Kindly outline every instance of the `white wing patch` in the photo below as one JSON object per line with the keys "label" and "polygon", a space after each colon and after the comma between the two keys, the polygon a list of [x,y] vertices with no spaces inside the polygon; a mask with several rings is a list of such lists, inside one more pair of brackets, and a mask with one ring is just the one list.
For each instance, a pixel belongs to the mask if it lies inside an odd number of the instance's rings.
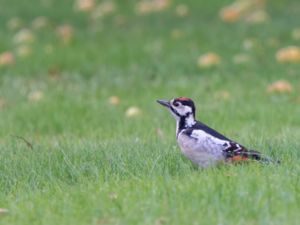
{"label": "white wing patch", "polygon": [[206,148],[215,148],[215,149],[224,151],[224,153],[232,153],[237,152],[243,150],[243,147],[238,144],[234,142],[229,141],[220,139],[209,134],[204,131],[200,130],[195,130],[191,133],[191,137],[196,139],[198,141],[196,142],[202,143],[203,147]]}
{"label": "white wing patch", "polygon": [[200,130],[195,130],[191,133],[191,137],[196,139],[198,143],[204,142],[211,143],[211,145],[218,146],[222,146],[222,147],[224,150],[226,146],[229,146],[229,141],[223,140],[220,139],[213,136],[209,134],[204,131]]}

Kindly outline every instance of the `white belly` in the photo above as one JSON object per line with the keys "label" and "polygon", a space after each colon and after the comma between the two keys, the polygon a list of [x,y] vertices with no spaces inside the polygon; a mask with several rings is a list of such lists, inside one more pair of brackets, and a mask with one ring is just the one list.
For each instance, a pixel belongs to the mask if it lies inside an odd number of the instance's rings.
{"label": "white belly", "polygon": [[183,154],[193,162],[199,166],[204,168],[217,163],[225,159],[223,152],[224,147],[223,145],[226,141],[221,140],[213,137],[201,131],[197,131],[197,133],[193,134],[194,137],[190,137],[186,135],[181,132],[178,136],[177,140]]}

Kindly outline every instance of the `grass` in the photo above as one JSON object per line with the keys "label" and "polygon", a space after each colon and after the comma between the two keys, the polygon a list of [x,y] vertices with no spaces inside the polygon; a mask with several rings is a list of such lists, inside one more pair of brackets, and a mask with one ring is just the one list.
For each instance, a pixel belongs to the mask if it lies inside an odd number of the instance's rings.
{"label": "grass", "polygon": [[[9,212],[0,216],[0,224],[241,224],[297,224],[299,220],[300,194],[299,138],[300,133],[299,80],[299,64],[278,64],[274,57],[277,49],[290,45],[299,45],[299,41],[291,39],[291,31],[298,26],[300,6],[298,0],[280,1],[269,1],[266,8],[271,18],[266,24],[253,25],[241,22],[230,24],[223,23],[218,17],[219,9],[232,1],[185,1],[190,8],[188,17],[180,18],[174,14],[175,7],[180,1],[172,1],[171,7],[163,12],[140,16],[134,12],[135,1],[115,1],[118,7],[117,12],[93,23],[86,13],[74,12],[73,1],[40,1],[30,0],[31,4],[15,0],[0,0],[0,52],[11,51],[17,55],[18,44],[13,43],[13,37],[19,31],[7,29],[6,22],[17,16],[22,19],[23,27],[30,28],[35,36],[35,42],[27,44],[33,52],[27,57],[16,57],[16,64],[8,66],[0,66],[0,98],[6,102],[0,108],[0,208],[7,208]],[[233,139],[282,161],[281,165],[261,165],[256,163],[240,165],[226,165],[206,170],[197,169],[181,155],[175,140],[175,123],[169,114],[154,101],[160,98],[171,98],[179,96],[189,96],[196,101],[198,119],[210,125]],[[197,57],[208,51],[214,51],[222,57],[221,66],[205,70],[197,68]],[[268,94],[265,87],[279,79],[289,80],[295,91],[287,94]],[[65,23],[71,24],[74,29],[74,39],[68,44],[63,44],[55,33],[55,27]],[[46,16],[51,23],[45,28],[33,31],[31,23],[37,16]],[[253,59],[249,62],[239,65],[232,63],[232,57],[239,53],[246,53]],[[131,106],[138,106],[142,111],[141,115],[131,118],[125,117],[125,110]],[[114,95],[121,97],[121,105],[113,106],[108,103],[108,98]],[[170,35],[175,28],[185,33],[181,38],[175,39]],[[40,92],[44,95],[40,100],[29,100],[28,95]],[[248,51],[243,48],[244,40],[251,40],[255,46]],[[32,149],[22,140],[11,135],[23,136],[33,145]],[[230,93],[229,98],[219,97],[224,90]],[[157,135],[157,127],[163,132],[164,139]],[[51,54],[46,53],[50,46]]]}

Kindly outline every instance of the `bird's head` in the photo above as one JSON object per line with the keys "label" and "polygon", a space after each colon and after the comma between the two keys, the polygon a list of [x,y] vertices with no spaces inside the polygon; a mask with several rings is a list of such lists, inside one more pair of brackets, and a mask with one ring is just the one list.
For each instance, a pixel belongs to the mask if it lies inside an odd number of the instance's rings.
{"label": "bird's head", "polygon": [[183,97],[178,97],[180,98],[176,98],[169,100],[171,101],[163,100],[157,100],[158,103],[168,108],[169,110],[176,119],[176,120],[180,120],[182,118],[186,118],[192,116],[192,118],[195,118],[195,106],[193,101],[189,98]]}

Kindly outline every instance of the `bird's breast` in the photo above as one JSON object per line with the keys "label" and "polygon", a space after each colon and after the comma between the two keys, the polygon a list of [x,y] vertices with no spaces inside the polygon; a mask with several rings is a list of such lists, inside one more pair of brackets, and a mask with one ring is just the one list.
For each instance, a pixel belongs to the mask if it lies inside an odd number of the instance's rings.
{"label": "bird's breast", "polygon": [[209,136],[203,135],[197,136],[197,138],[186,135],[184,132],[180,132],[178,136],[177,141],[180,148],[183,154],[192,161],[202,167],[206,167],[215,162],[224,159],[223,153],[221,148],[219,144],[214,142]]}

